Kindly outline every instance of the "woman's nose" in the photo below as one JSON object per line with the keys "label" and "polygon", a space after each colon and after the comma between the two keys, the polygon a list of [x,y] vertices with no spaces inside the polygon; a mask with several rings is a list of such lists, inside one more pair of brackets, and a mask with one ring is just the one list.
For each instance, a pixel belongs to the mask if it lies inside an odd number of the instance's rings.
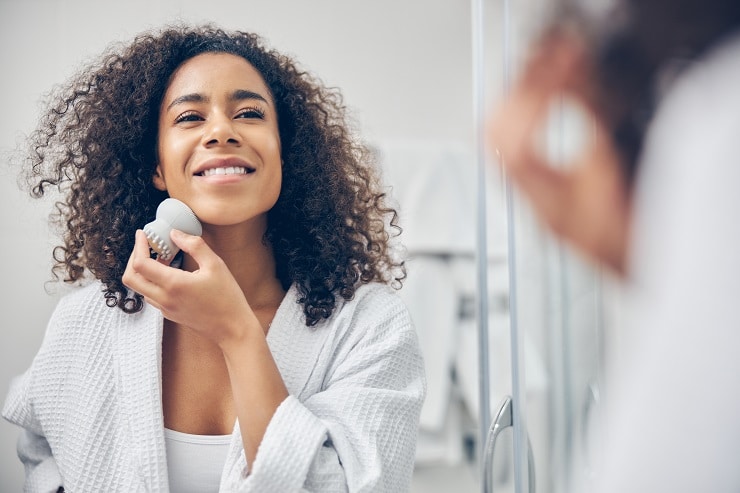
{"label": "woman's nose", "polygon": [[213,116],[206,126],[203,139],[205,146],[209,147],[219,145],[235,145],[237,146],[241,144],[241,139],[236,131],[232,120],[226,116]]}

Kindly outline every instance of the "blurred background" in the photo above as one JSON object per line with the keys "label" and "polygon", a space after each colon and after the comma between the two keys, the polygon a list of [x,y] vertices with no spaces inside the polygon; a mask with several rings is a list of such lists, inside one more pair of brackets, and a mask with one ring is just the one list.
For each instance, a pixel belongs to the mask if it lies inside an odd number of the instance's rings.
{"label": "blurred background", "polygon": [[[525,55],[524,48],[549,13],[547,0],[376,0],[369,2],[330,0],[211,0],[0,0],[0,65],[3,69],[0,128],[0,222],[3,232],[0,255],[7,260],[0,304],[0,395],[5,396],[11,378],[25,370],[39,346],[49,315],[65,288],[50,283],[51,251],[57,240],[46,224],[52,201],[32,201],[18,186],[13,155],[36,123],[44,95],[112,43],[129,40],[139,32],[173,22],[214,23],[223,27],[258,32],[273,47],[292,56],[329,86],[341,88],[358,133],[379,153],[389,191],[401,210],[402,239],[409,254],[409,278],[401,292],[415,319],[426,361],[429,391],[422,415],[413,492],[481,491],[483,431],[505,403],[512,412],[503,414],[491,460],[486,460],[496,491],[567,491],[574,474],[588,478],[590,451],[583,432],[594,422],[605,391],[601,388],[603,361],[620,345],[609,329],[618,312],[618,293],[600,273],[574,259],[541,231],[526,209],[507,190],[505,179],[490,166],[482,174],[481,115],[501,97]],[[543,139],[546,151],[561,156],[588,132],[564,107],[555,109]],[[0,485],[7,492],[22,490],[23,469],[15,454],[16,427],[0,421]],[[487,331],[487,351],[481,351],[481,326]],[[489,372],[480,373],[481,353]],[[485,229],[476,225],[485,212]],[[482,406],[491,414],[480,420]]]}

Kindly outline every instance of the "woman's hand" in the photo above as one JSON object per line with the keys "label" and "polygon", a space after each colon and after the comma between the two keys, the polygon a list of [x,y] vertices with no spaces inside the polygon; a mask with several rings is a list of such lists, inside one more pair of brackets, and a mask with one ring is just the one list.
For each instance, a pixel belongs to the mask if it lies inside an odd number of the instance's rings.
{"label": "woman's hand", "polygon": [[261,328],[240,287],[225,264],[201,238],[175,230],[171,232],[171,239],[198,264],[198,269],[192,272],[172,268],[150,257],[150,250],[144,233],[139,230],[136,234],[135,245],[123,277],[123,284],[142,295],[148,303],[162,311],[165,318],[188,327],[222,347],[246,336],[250,328]]}
{"label": "woman's hand", "polygon": [[237,417],[241,423],[250,423],[240,427],[248,465],[255,461],[257,450],[275,410],[289,395],[267,343],[263,329],[239,285],[225,263],[201,238],[175,230],[171,232],[171,239],[196,262],[198,269],[191,272],[172,268],[151,258],[146,236],[139,229],[136,233],[135,245],[123,277],[124,284],[144,296],[147,302],[161,310],[164,316],[173,322],[185,325],[218,345],[223,353],[229,376]]}
{"label": "woman's hand", "polygon": [[[574,33],[555,31],[548,34],[538,43],[521,76],[491,119],[489,133],[489,143],[513,182],[528,199],[539,218],[557,235],[600,263],[621,274],[625,273],[629,214],[628,193],[617,155],[608,130],[598,114],[590,68],[583,43]],[[547,159],[537,144],[553,103],[562,101],[564,96],[584,114],[590,125],[587,143],[572,162],[556,165]]]}

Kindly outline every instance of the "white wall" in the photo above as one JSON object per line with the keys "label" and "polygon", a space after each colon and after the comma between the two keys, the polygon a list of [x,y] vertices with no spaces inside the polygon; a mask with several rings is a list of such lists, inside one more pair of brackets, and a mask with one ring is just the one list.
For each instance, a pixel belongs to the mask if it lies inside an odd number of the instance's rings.
{"label": "white wall", "polygon": [[[45,324],[58,296],[45,292],[45,282],[50,279],[50,257],[53,240],[48,233],[45,220],[52,204],[46,201],[31,201],[16,185],[17,168],[10,164],[9,154],[36,123],[41,96],[112,42],[128,39],[140,31],[176,20],[214,22],[224,27],[260,32],[274,47],[291,54],[331,86],[341,87],[363,133],[370,140],[399,139],[425,139],[470,142],[472,133],[471,102],[470,12],[468,0],[375,0],[362,2],[345,0],[180,0],[0,0],[0,109],[0,224],[3,240],[0,244],[0,257],[5,258],[0,297],[0,399],[4,399],[10,379],[28,366],[40,343]],[[0,481],[3,491],[21,491],[22,469],[14,453],[17,430],[4,421],[0,422]]]}

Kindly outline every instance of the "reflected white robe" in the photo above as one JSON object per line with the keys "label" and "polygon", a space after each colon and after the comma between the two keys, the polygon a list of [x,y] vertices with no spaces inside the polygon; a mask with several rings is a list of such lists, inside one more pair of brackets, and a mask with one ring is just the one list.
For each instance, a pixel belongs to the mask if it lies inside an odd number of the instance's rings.
{"label": "reflected white robe", "polygon": [[[350,302],[339,301],[331,318],[312,328],[306,326],[295,286],[290,288],[273,321],[267,340],[290,395],[273,415],[253,464],[248,469],[237,421],[221,479],[220,492],[366,491],[408,491],[412,474],[419,415],[425,393],[425,381],[417,337],[405,306],[390,288],[375,284],[362,286]],[[55,491],[62,484],[70,492],[167,492],[168,488],[161,395],[161,353],[163,318],[160,311],[148,305],[134,316],[106,306],[100,283],[95,283],[63,297],[51,318],[41,347],[30,368],[11,385],[2,416],[24,428],[17,447],[26,469],[26,491],[38,492]]]}

